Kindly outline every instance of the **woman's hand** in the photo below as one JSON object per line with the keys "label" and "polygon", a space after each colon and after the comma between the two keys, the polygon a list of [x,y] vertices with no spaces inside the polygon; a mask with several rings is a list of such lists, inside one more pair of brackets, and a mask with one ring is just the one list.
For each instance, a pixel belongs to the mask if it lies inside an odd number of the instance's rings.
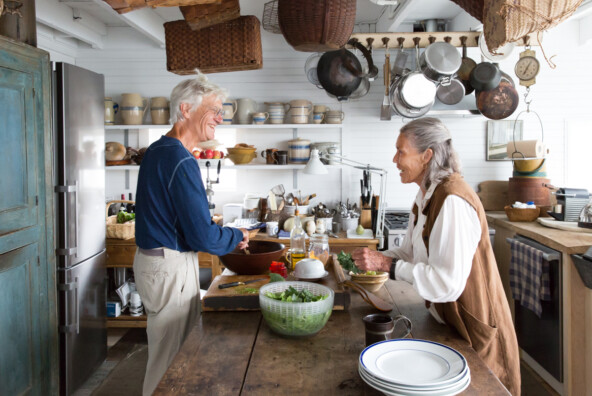
{"label": "woman's hand", "polygon": [[359,269],[363,271],[384,271],[389,272],[392,260],[390,257],[385,256],[379,252],[366,248],[358,248],[352,252],[352,258]]}
{"label": "woman's hand", "polygon": [[240,243],[239,241],[238,248],[241,250],[245,249],[248,247],[249,237],[249,231],[244,228],[240,228],[240,230],[243,234],[243,239]]}

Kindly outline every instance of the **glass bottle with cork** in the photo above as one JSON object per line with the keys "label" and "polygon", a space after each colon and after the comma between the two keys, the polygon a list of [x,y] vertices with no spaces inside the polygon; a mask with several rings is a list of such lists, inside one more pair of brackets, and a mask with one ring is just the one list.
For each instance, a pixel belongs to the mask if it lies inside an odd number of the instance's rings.
{"label": "glass bottle with cork", "polygon": [[294,270],[297,262],[305,258],[306,252],[305,248],[306,246],[306,234],[302,227],[301,220],[297,210],[294,217],[294,227],[291,231],[290,236],[290,247],[288,260],[289,260],[291,270]]}

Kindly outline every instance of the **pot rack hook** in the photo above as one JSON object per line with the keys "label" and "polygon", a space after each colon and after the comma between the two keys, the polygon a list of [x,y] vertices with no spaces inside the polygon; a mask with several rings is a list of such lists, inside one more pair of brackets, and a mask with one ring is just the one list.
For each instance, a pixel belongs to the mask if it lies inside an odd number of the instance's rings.
{"label": "pot rack hook", "polygon": [[436,41],[436,37],[432,36],[429,36],[428,40],[430,44],[432,44]]}
{"label": "pot rack hook", "polygon": [[400,49],[403,49],[403,44],[405,40],[405,38],[403,37],[397,37],[397,39]]}
{"label": "pot rack hook", "polygon": [[452,39],[452,37],[450,36],[446,36],[445,38],[444,36],[444,41],[449,44],[450,44],[450,43]]}
{"label": "pot rack hook", "polygon": [[388,50],[388,43],[390,40],[390,38],[388,37],[382,37],[382,41],[384,45],[386,50]]}
{"label": "pot rack hook", "polygon": [[526,49],[530,49],[531,45],[530,44],[530,36],[528,35],[524,36],[523,39],[524,45]]}
{"label": "pot rack hook", "polygon": [[374,39],[375,38],[369,37],[366,39],[367,43],[367,47],[370,51],[372,50],[372,46]]}

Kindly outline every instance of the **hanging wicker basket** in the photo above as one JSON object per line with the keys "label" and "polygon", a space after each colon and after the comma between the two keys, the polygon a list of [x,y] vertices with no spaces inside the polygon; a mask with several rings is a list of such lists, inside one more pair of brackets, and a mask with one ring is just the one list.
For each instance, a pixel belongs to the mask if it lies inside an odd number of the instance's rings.
{"label": "hanging wicker basket", "polygon": [[527,35],[544,31],[560,23],[573,14],[583,0],[523,0],[519,1],[511,0],[485,0],[483,12],[484,33],[487,46],[490,52],[495,53],[495,50],[507,43],[517,41]]}
{"label": "hanging wicker basket", "polygon": [[240,17],[240,8],[238,0],[221,0],[221,3],[195,5],[189,6],[183,6],[179,7],[187,23],[192,30],[198,30],[220,23],[232,20]]}
{"label": "hanging wicker basket", "polygon": [[196,67],[205,73],[227,72],[259,69],[263,67],[260,25],[259,20],[254,16],[242,16],[231,21],[221,23],[195,31],[191,30],[184,20],[164,23],[165,32],[167,65],[167,70],[180,75],[195,74]]}
{"label": "hanging wicker basket", "polygon": [[356,0],[278,0],[278,20],[281,31],[288,43],[297,51],[310,52],[324,52],[341,48],[346,44],[353,31],[356,13]]}

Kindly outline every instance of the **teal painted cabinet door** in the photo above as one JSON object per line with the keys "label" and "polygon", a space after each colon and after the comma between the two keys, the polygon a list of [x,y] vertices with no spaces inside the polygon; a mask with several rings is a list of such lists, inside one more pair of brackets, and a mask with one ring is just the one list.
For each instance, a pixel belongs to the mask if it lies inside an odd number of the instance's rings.
{"label": "teal painted cabinet door", "polygon": [[0,37],[0,395],[45,395],[57,393],[57,323],[55,281],[55,260],[53,252],[53,204],[51,191],[52,181],[52,152],[50,122],[50,74],[48,56],[44,51]]}

